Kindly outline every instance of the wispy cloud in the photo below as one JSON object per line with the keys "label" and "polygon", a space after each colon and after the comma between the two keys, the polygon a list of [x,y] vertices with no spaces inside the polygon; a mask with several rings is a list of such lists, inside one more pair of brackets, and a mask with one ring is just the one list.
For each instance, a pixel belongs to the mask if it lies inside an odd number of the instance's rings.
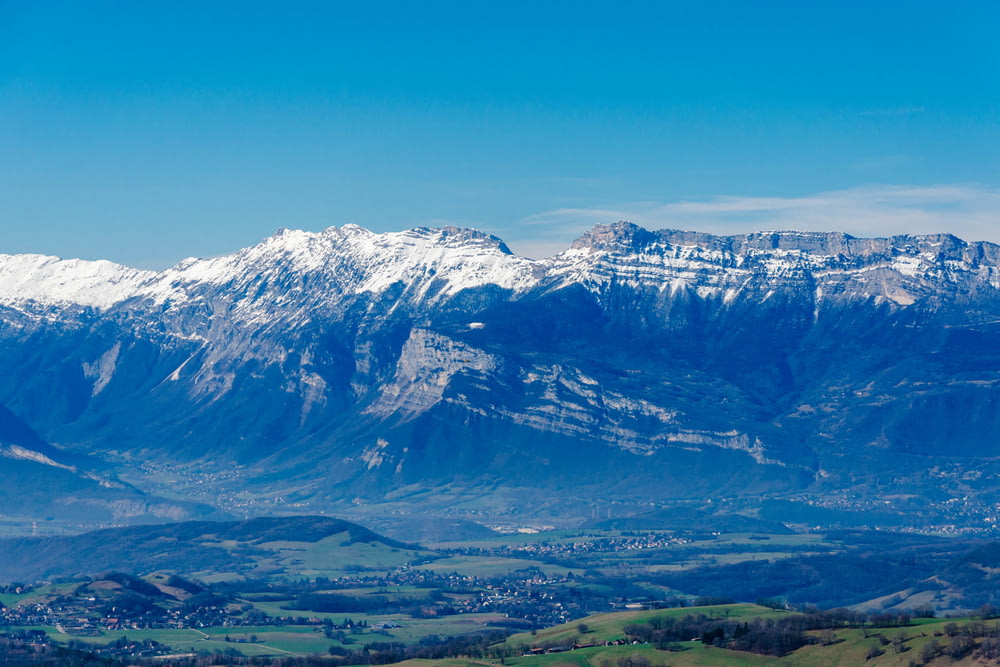
{"label": "wispy cloud", "polygon": [[968,240],[985,240],[1000,242],[1000,188],[959,184],[927,186],[871,186],[825,192],[801,197],[755,197],[723,196],[674,202],[634,202],[596,208],[561,208],[530,216],[508,232],[512,246],[527,254],[535,247],[543,251],[568,247],[572,238],[598,223],[627,220],[650,229],[672,228],[697,230],[720,234],[735,234],[763,230],[841,231],[857,236],[882,236],[947,232]]}

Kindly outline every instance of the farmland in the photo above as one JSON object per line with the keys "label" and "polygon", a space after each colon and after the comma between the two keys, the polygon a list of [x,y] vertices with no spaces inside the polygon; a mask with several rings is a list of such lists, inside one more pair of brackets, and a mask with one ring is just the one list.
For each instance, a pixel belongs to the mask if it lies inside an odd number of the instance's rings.
{"label": "farmland", "polygon": [[[615,663],[636,653],[673,664],[711,664],[735,652],[754,665],[815,654],[820,665],[837,645],[840,651],[869,651],[885,665],[906,652],[911,659],[939,630],[941,656],[952,648],[942,620],[926,618],[948,610],[967,614],[992,607],[996,587],[989,582],[999,551],[993,544],[921,536],[845,532],[807,533],[710,533],[695,531],[585,529],[502,535],[422,546],[397,542],[338,520],[305,517],[224,524],[205,522],[102,532],[100,560],[59,560],[59,554],[81,553],[73,538],[41,538],[51,549],[35,564],[64,575],[49,580],[3,584],[1,625],[10,636],[114,656],[146,657],[185,654],[286,659],[325,655],[327,661],[404,659],[432,655],[437,659],[466,655],[550,664],[549,650],[570,647],[576,664]],[[850,621],[837,627],[793,628],[780,635],[781,655],[733,649],[748,642],[733,623],[761,630],[760,623],[784,623],[810,607],[851,607]],[[986,651],[990,637],[984,625],[968,640]],[[664,624],[692,629],[668,637],[656,635]],[[872,630],[889,618],[898,618],[891,633]],[[127,564],[113,572],[93,568],[114,563]],[[887,642],[872,650],[873,631]]]}

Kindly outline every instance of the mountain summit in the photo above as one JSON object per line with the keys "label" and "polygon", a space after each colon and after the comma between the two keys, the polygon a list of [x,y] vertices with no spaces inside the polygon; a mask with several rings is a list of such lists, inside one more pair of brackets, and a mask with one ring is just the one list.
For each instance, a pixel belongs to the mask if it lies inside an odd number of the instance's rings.
{"label": "mountain summit", "polygon": [[873,494],[946,502],[955,494],[985,504],[996,491],[988,475],[1000,434],[999,247],[940,235],[862,239],[839,233],[765,232],[732,236],[644,228],[621,222],[596,226],[559,255],[539,261],[513,255],[501,240],[474,230],[449,228],[378,234],[351,225],[315,233],[284,229],[259,244],[224,257],[186,260],[162,272],[140,271],[113,264],[37,256],[0,256],[0,403],[65,454],[100,456],[149,492],[178,493],[178,478],[187,497],[242,511],[408,506],[502,515],[585,516],[594,500],[636,503],[761,495],[861,503]]}

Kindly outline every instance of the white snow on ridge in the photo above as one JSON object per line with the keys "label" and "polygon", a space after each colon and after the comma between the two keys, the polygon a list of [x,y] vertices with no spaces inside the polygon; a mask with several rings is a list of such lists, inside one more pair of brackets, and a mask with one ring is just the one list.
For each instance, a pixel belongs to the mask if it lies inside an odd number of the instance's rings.
{"label": "white snow on ridge", "polygon": [[[465,289],[493,285],[519,293],[535,287],[544,277],[553,289],[576,282],[597,290],[612,283],[663,288],[685,284],[704,298],[725,298],[728,303],[757,285],[762,289],[801,284],[809,278],[841,288],[826,290],[831,294],[854,292],[843,284],[866,285],[870,272],[881,271],[882,295],[904,305],[915,292],[904,285],[944,281],[1000,287],[997,249],[979,248],[979,259],[971,251],[960,259],[943,259],[931,249],[933,238],[909,237],[906,245],[891,247],[887,239],[873,240],[873,252],[847,257],[817,248],[771,247],[698,245],[697,234],[677,236],[678,244],[661,239],[642,245],[615,246],[613,240],[592,247],[577,245],[554,257],[538,261],[511,254],[498,239],[474,230],[449,227],[378,234],[352,224],[316,232],[282,230],[256,245],[223,257],[185,260],[162,272],[136,270],[106,261],[65,260],[39,255],[0,255],[0,304],[20,309],[31,304],[56,307],[77,306],[106,310],[132,297],[173,306],[205,300],[213,311],[245,321],[269,322],[276,309],[307,319],[314,306],[334,303],[348,294],[380,293],[401,282],[412,301],[432,301],[452,296]],[[795,233],[782,231],[783,238],[795,240]]]}
{"label": "white snow on ridge", "polygon": [[0,304],[18,307],[32,302],[50,306],[80,306],[106,309],[132,297],[148,298],[157,303],[186,301],[198,285],[254,286],[265,280],[287,280],[289,275],[319,275],[330,296],[381,291],[398,282],[422,282],[424,292],[434,278],[445,281],[442,293],[450,296],[466,288],[492,284],[512,290],[527,289],[537,281],[538,262],[501,251],[500,241],[474,231],[451,228],[410,230],[396,233],[377,234],[352,224],[317,232],[282,230],[259,244],[222,257],[185,260],[161,272],[136,270],[106,261],[67,260],[39,255],[0,255]]}
{"label": "white snow on ridge", "polygon": [[[850,297],[887,299],[903,307],[917,302],[917,295],[953,290],[974,290],[981,286],[997,289],[1000,284],[1000,268],[995,247],[981,244],[972,249],[945,249],[951,257],[927,249],[941,244],[924,237],[908,237],[908,245],[894,247],[889,239],[854,239],[858,251],[846,255],[838,248],[779,246],[756,247],[747,243],[734,243],[732,247],[714,247],[711,242],[739,237],[710,237],[704,246],[690,243],[691,234],[678,234],[682,243],[671,243],[661,236],[638,246],[628,234],[629,226],[622,227],[626,236],[616,245],[613,230],[597,225],[598,243],[588,244],[587,235],[572,248],[547,260],[552,290],[578,283],[597,293],[613,284],[678,293],[680,287],[691,289],[702,299],[723,298],[724,303],[730,303],[740,294],[773,294],[777,288],[798,289],[816,281],[817,299]],[[781,242],[822,240],[827,235],[781,231]]]}
{"label": "white snow on ridge", "polygon": [[423,278],[436,277],[447,282],[443,293],[451,295],[465,289],[491,284],[516,291],[532,287],[537,281],[535,268],[539,266],[537,261],[502,252],[496,242],[487,238],[469,237],[451,230],[428,230],[418,229],[405,232],[376,235],[370,233],[364,238],[368,257],[377,257],[378,264],[360,285],[362,291],[380,292],[398,281],[409,282]]}
{"label": "white snow on ridge", "polygon": [[[242,288],[249,293],[264,282],[295,283],[293,278],[307,276],[313,288],[320,284],[325,298],[335,299],[346,294],[379,293],[398,282],[417,285],[422,298],[435,278],[446,282],[442,294],[452,295],[464,289],[490,284],[513,290],[529,288],[536,282],[537,263],[533,260],[501,252],[498,242],[471,230],[445,229],[415,229],[402,232],[378,234],[354,225],[317,232],[282,230],[257,245],[224,257],[184,262],[163,272],[156,281],[143,290],[143,294],[159,303],[169,300],[183,300],[184,291],[200,284],[231,284],[238,291]],[[298,301],[298,296],[275,287],[270,297],[283,301]],[[289,290],[303,290],[301,285],[291,284]],[[244,302],[253,298],[240,297]]]}
{"label": "white snow on ridge", "polygon": [[19,306],[32,301],[48,305],[75,305],[105,309],[136,294],[140,286],[156,277],[156,272],[133,269],[104,260],[90,261],[75,259],[65,260],[48,256],[28,254],[24,255],[0,255],[0,304]]}

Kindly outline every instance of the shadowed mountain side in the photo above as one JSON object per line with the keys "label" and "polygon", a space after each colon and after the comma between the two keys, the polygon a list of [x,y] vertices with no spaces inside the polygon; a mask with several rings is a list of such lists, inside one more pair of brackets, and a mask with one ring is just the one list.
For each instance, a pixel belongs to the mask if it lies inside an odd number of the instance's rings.
{"label": "shadowed mountain side", "polygon": [[166,499],[149,495],[108,475],[105,470],[106,465],[94,458],[65,452],[47,443],[11,411],[0,405],[0,516],[9,519],[54,519],[91,524],[101,522],[126,521],[138,523],[172,521],[200,517],[221,518],[225,515],[209,505]]}
{"label": "shadowed mountain side", "polygon": [[552,502],[641,496],[648,502],[766,494],[816,500],[838,493],[863,509],[876,498],[921,499],[936,503],[926,523],[949,521],[948,499],[969,498],[968,518],[983,515],[1000,490],[989,474],[1000,434],[1000,247],[939,235],[857,239],[844,234],[777,232],[724,237],[670,230],[650,231],[621,222],[596,227],[558,256],[537,262],[510,254],[499,240],[470,230],[424,229],[377,235],[352,225],[315,233],[285,231],[230,256],[185,262],[160,273],[34,256],[9,256],[9,274],[28,277],[0,287],[0,401],[61,450],[100,456],[129,471],[125,478],[153,492],[182,479],[192,497],[273,503],[256,511],[369,511],[361,507],[406,500],[416,509],[447,509],[437,490],[460,488],[479,505],[531,514],[542,490]]}

